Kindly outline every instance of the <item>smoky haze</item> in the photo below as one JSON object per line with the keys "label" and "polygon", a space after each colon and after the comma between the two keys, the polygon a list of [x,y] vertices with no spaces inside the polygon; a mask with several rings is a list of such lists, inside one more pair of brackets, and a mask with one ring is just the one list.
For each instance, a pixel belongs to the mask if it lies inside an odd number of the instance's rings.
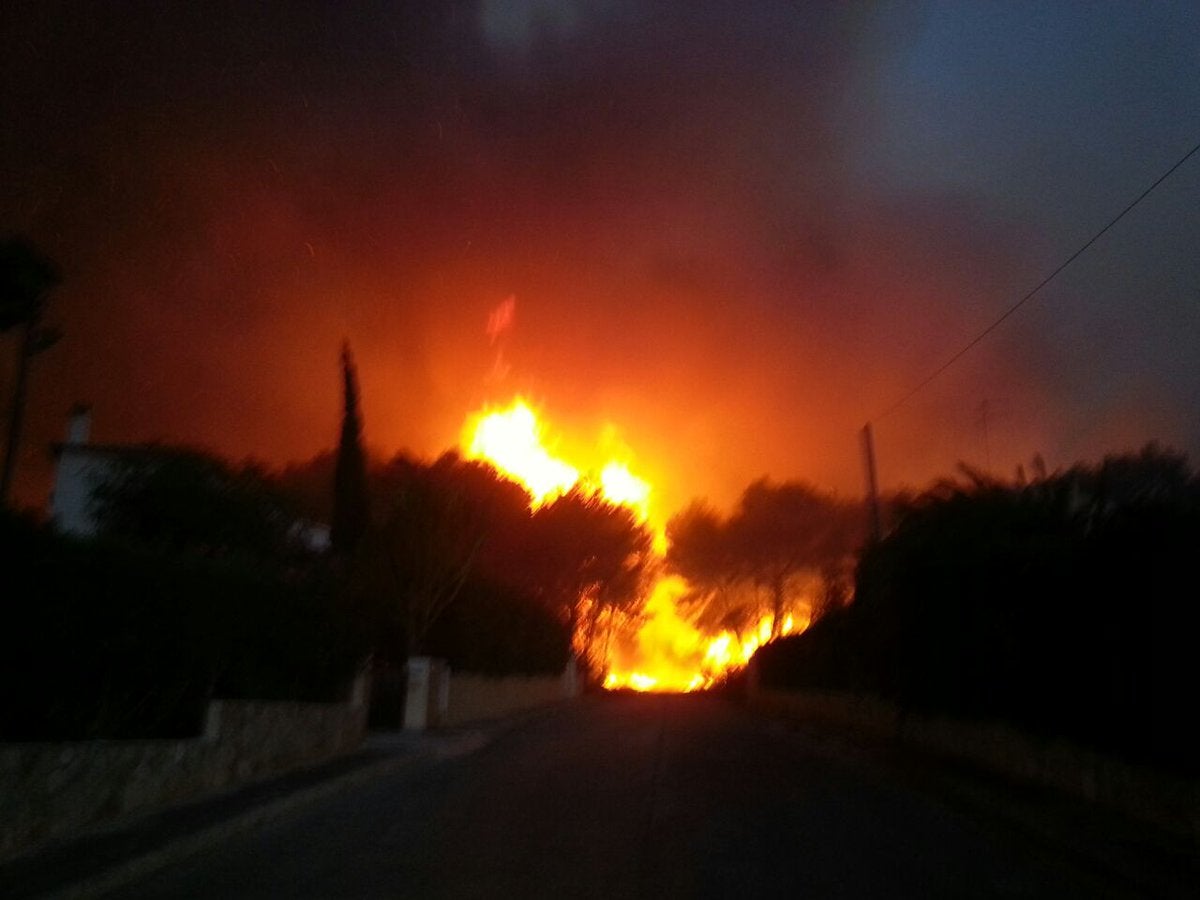
{"label": "smoky haze", "polygon": [[[802,477],[849,494],[861,490],[856,434],[1063,259],[1200,137],[1200,22],[1189,4],[1102,10],[1012,5],[999,12],[932,3],[872,14],[838,4],[642,2],[526,3],[17,4],[4,13],[4,128],[0,226],[28,234],[65,269],[50,316],[67,331],[62,344],[36,362],[21,491],[38,503],[47,485],[46,443],[59,437],[63,413],[77,398],[93,402],[97,440],[170,439],[283,463],[333,445],[338,417],[337,350],[346,336],[359,360],[367,441],[378,450],[433,454],[456,443],[463,418],[482,403],[525,391],[564,434],[593,435],[612,422],[669,507],[701,494],[725,505],[756,476]],[[1006,472],[1040,451],[1053,466],[1154,440],[1199,451],[1200,165],[1180,173],[1028,309],[876,428],[884,486],[919,485],[962,459]],[[487,315],[511,295],[517,304],[498,375]]]}

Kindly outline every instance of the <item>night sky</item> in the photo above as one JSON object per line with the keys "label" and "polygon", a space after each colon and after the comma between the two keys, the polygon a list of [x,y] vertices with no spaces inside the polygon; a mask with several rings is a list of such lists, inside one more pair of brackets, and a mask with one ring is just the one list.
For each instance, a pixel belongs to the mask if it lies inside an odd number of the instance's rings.
{"label": "night sky", "polygon": [[[869,13],[852,4],[697,2],[145,2],[7,2],[1,15],[0,232],[27,234],[65,270],[49,314],[67,336],[35,364],[19,499],[40,504],[49,485],[49,453],[73,401],[93,403],[95,440],[185,442],[281,464],[334,445],[340,412],[338,347],[348,337],[359,361],[367,442],[375,449],[432,455],[455,444],[467,413],[523,390],[563,432],[587,440],[611,422],[671,507],[699,494],[726,505],[755,477],[803,478],[850,495],[862,490],[856,433],[1003,312],[1200,139],[1200,9],[1194,4],[912,3]],[[1200,457],[1200,160],[1195,158],[987,341],[875,427],[884,487],[919,486],[963,460],[1006,474],[1040,451],[1052,468],[1157,440]],[[485,332],[489,311],[513,295],[516,320],[497,351]],[[11,392],[11,339],[6,339],[0,387]]]}

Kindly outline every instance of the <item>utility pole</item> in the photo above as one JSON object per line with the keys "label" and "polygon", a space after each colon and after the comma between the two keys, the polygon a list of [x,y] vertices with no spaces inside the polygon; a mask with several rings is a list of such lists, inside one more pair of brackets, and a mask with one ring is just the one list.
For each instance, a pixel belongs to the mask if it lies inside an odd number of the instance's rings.
{"label": "utility pole", "polygon": [[40,324],[40,316],[36,316],[25,324],[20,340],[13,400],[5,444],[5,456],[0,478],[0,506],[7,505],[15,473],[20,446],[28,386],[29,367],[33,357],[54,345],[61,337],[61,332],[54,328],[45,327]]}
{"label": "utility pole", "polygon": [[25,239],[17,237],[0,241],[0,333],[20,327],[15,383],[6,437],[3,464],[0,468],[0,506],[7,505],[17,463],[28,387],[29,368],[33,357],[54,345],[61,336],[60,330],[41,324],[47,295],[60,282],[60,274],[56,266]]}
{"label": "utility pole", "polygon": [[872,426],[870,421],[863,426],[861,433],[866,483],[867,505],[870,538],[873,543],[879,541],[882,536],[881,517]]}

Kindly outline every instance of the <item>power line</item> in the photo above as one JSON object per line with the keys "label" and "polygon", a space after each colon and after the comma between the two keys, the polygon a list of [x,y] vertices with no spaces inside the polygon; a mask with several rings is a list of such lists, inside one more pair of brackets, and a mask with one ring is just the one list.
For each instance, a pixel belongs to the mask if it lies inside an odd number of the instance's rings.
{"label": "power line", "polygon": [[1200,141],[1186,153],[1063,262],[1001,315],[934,371],[885,410],[875,417],[874,422],[890,415],[949,368],[1032,298],[1094,244],[1149,195],[1200,150]]}

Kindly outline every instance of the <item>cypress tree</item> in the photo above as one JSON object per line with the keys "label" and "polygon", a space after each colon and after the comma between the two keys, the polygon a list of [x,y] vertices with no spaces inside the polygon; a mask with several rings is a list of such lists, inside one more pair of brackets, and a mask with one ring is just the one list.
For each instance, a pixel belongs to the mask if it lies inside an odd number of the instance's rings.
{"label": "cypress tree", "polygon": [[358,390],[357,377],[348,342],[344,342],[341,355],[344,395],[343,417],[334,478],[334,498],[331,528],[331,543],[335,553],[348,554],[354,550],[367,528],[369,519],[369,503],[367,487],[365,458],[361,443],[361,424],[358,406]]}

